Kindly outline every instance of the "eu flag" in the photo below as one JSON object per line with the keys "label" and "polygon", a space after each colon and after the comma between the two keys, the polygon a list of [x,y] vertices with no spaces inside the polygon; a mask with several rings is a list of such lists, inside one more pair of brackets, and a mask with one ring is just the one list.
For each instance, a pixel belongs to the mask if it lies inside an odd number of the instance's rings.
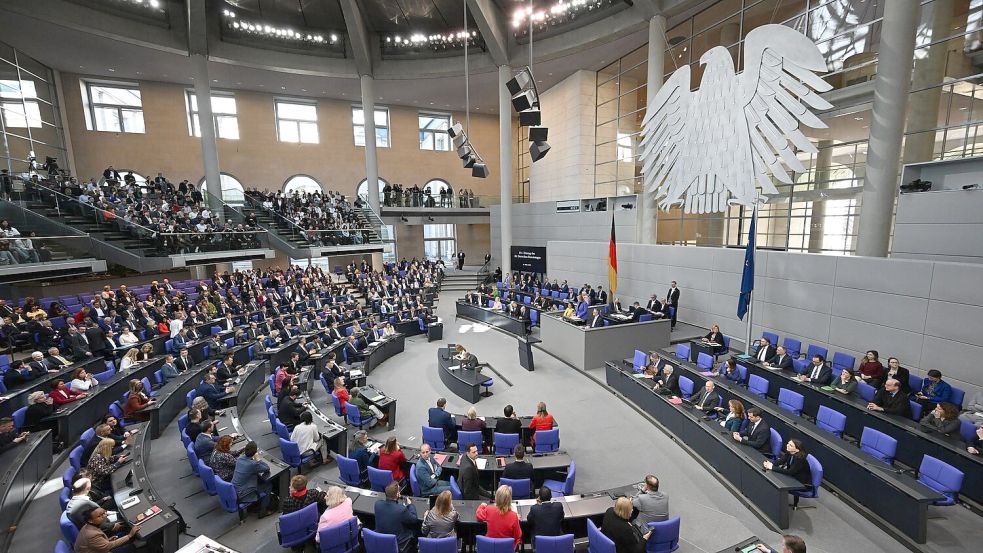
{"label": "eu flag", "polygon": [[757,209],[755,205],[752,216],[746,249],[741,288],[737,310],[737,316],[742,320],[748,309],[751,298],[751,293],[754,287],[754,258],[756,234],[756,221]]}

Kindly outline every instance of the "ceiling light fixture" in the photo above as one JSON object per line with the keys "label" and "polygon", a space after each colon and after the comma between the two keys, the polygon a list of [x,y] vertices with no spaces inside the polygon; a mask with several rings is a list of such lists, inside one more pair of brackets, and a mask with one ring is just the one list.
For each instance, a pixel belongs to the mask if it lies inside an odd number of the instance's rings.
{"label": "ceiling light fixture", "polygon": [[310,32],[300,32],[288,27],[279,27],[266,23],[244,21],[233,11],[229,9],[223,9],[222,13],[225,18],[225,29],[232,33],[241,35],[258,36],[268,39],[278,39],[292,42],[316,45],[323,45],[327,44],[336,45],[341,41],[340,35],[333,31],[326,37],[322,34],[318,34]]}
{"label": "ceiling light fixture", "polygon": [[524,24],[529,23],[529,33],[534,25],[542,31],[549,27],[572,21],[582,14],[620,3],[631,4],[630,0],[558,0],[550,7],[537,10],[531,5],[527,7],[519,7],[513,12],[511,22],[517,37],[525,33]]}

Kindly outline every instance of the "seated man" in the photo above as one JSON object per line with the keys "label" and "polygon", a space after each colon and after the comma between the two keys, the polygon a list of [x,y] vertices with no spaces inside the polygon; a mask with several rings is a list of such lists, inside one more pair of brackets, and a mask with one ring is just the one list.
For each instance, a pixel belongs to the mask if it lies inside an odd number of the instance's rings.
{"label": "seated man", "polygon": [[679,380],[679,376],[675,373],[673,365],[665,364],[663,368],[662,375],[656,379],[655,388],[661,394],[680,395]]}
{"label": "seated man", "polygon": [[229,387],[222,387],[216,383],[216,375],[213,373],[209,373],[197,389],[197,395],[204,398],[207,402],[210,408],[217,410],[221,408],[221,401],[225,394],[235,391],[235,388]]}
{"label": "seated man", "polygon": [[707,380],[703,389],[689,399],[694,406],[702,411],[707,415],[709,415],[714,412],[716,407],[719,405],[720,395],[715,389],[715,383],[711,380]]}
{"label": "seated man", "polygon": [[899,381],[892,379],[887,379],[885,386],[876,392],[871,402],[867,404],[867,409],[907,417],[911,417],[911,408],[908,396],[901,392],[901,387]]}
{"label": "seated man", "polygon": [[749,423],[744,431],[732,433],[733,439],[741,444],[750,446],[767,455],[771,454],[770,441],[771,437],[769,425],[763,420],[761,408],[753,407],[747,410]]}
{"label": "seated man", "polygon": [[530,479],[532,482],[534,471],[533,466],[524,460],[525,452],[525,446],[519,443],[514,450],[515,460],[504,467],[502,477],[512,479]]}
{"label": "seated man", "polygon": [[394,481],[385,487],[385,501],[377,501],[374,506],[375,520],[375,531],[381,533],[395,535],[398,549],[400,553],[408,553],[416,551],[416,544],[415,529],[419,524],[416,509],[410,501],[403,499],[400,493],[400,486],[398,482]]}
{"label": "seated man", "polygon": [[784,346],[777,346],[775,355],[762,364],[767,367],[773,367],[784,370],[792,370],[792,358],[787,352]]}
{"label": "seated man", "polygon": [[600,311],[597,309],[593,309],[591,315],[588,325],[591,328],[595,328],[602,327],[604,322],[600,315]]}
{"label": "seated man", "polygon": [[456,425],[452,415],[445,410],[446,399],[442,397],[437,400],[435,407],[431,407],[428,412],[428,426],[434,428],[442,428],[444,431],[444,439],[447,444],[452,443],[456,441]]}
{"label": "seated man", "polygon": [[443,468],[432,458],[430,445],[425,443],[420,446],[420,458],[416,463],[414,468],[421,495],[426,497],[435,496],[446,490],[450,490],[450,484],[439,479]]}
{"label": "seated man", "polygon": [[812,363],[803,374],[798,375],[798,379],[803,382],[809,382],[817,386],[828,386],[832,381],[832,369],[825,364],[825,358],[821,355],[817,354],[812,357]]}
{"label": "seated man", "polygon": [[666,495],[659,491],[659,479],[653,475],[646,475],[644,483],[644,487],[641,492],[632,499],[632,504],[637,513],[633,521],[642,533],[649,531],[647,523],[665,521],[669,519],[669,501]]}

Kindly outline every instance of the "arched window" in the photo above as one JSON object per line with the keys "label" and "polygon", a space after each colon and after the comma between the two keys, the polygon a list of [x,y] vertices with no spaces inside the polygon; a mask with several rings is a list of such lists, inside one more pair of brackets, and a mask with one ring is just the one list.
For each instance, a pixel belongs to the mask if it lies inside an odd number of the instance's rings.
{"label": "arched window", "polygon": [[[367,202],[368,194],[368,188],[367,179],[362,179],[357,186],[357,196]],[[380,205],[384,202],[384,187],[389,183],[380,177],[378,183],[378,189]]]}
{"label": "arched window", "polygon": [[432,179],[425,184],[423,188],[424,195],[428,190],[433,198],[438,198],[441,191],[444,190],[450,189],[450,185],[445,181],[441,179]]}
{"label": "arched window", "polygon": [[[226,173],[221,173],[220,177],[221,183],[221,196],[224,201],[232,205],[243,205],[244,201],[244,188],[242,184],[238,179],[231,175]],[[203,192],[208,190],[208,185],[204,178],[198,183]]]}
{"label": "arched window", "polygon": [[307,175],[301,175],[291,176],[285,183],[284,188],[284,195],[289,196],[295,193],[305,193],[312,194],[318,192],[323,192],[321,185],[313,178]]}

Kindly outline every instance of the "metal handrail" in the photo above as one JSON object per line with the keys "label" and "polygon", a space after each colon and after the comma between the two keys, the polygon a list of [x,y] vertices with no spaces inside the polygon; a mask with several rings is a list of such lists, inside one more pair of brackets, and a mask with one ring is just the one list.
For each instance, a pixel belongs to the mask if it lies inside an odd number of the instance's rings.
{"label": "metal handrail", "polygon": [[[109,211],[90,204],[84,203],[75,198],[36,182],[22,180],[27,190],[34,189],[42,189],[55,197],[55,208],[61,216],[61,206],[58,198],[62,198],[61,202],[67,202],[69,205],[76,204],[82,208],[83,212],[87,210],[105,212]],[[156,235],[157,231],[136,223],[132,221],[128,221],[114,212],[112,212],[117,222],[144,230],[152,235]]]}

